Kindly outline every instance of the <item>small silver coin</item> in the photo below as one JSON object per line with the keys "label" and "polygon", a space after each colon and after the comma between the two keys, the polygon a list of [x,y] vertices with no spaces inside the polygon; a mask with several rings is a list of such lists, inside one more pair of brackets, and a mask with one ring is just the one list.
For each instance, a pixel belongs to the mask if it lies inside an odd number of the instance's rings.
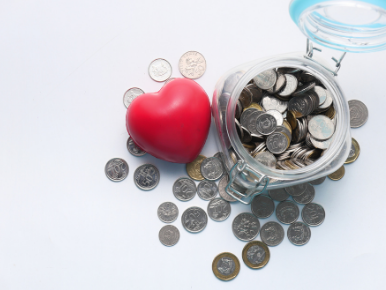
{"label": "small silver coin", "polygon": [[229,202],[224,200],[221,198],[215,198],[208,203],[207,211],[210,218],[216,221],[223,221],[227,219],[230,215],[231,211],[231,206]]}
{"label": "small silver coin", "polygon": [[196,79],[199,78],[205,73],[206,69],[206,61],[203,55],[200,53],[196,51],[188,51],[182,55],[179,61],[179,68],[180,72],[184,77],[192,79]]}
{"label": "small silver coin", "polygon": [[266,91],[271,94],[275,94],[282,90],[285,86],[286,84],[286,80],[285,75],[281,74],[278,74],[277,80],[274,86]]}
{"label": "small silver coin", "polygon": [[279,221],[285,224],[290,224],[294,222],[298,219],[299,215],[299,209],[297,205],[294,202],[290,201],[284,201],[279,203],[276,209],[276,216]]}
{"label": "small silver coin", "polygon": [[323,88],[320,86],[315,86],[314,88],[314,92],[318,95],[319,99],[319,103],[318,106],[319,106],[323,105],[327,98],[327,91]]}
{"label": "small silver coin", "polygon": [[288,199],[289,198],[289,194],[286,192],[284,188],[280,188],[278,189],[269,190],[268,192],[270,197],[275,200],[280,202]]}
{"label": "small silver coin", "polygon": [[126,161],[120,158],[114,158],[110,160],[109,160],[105,166],[105,173],[108,178],[112,181],[116,181],[115,182],[124,180],[128,175],[129,169],[129,167]]}
{"label": "small silver coin", "polygon": [[293,96],[297,96],[303,94],[308,91],[314,88],[315,86],[315,82],[310,82],[312,83],[305,84],[301,86],[299,85],[295,92],[291,95]]}
{"label": "small silver coin", "polygon": [[265,113],[262,113],[256,120],[256,129],[258,133],[264,135],[268,135],[274,132],[277,126],[276,118],[273,116],[269,114]]}
{"label": "small silver coin", "polygon": [[200,198],[204,200],[210,200],[214,199],[217,195],[219,191],[218,192],[218,188],[215,182],[206,180],[203,180],[198,184],[197,189],[197,193]]}
{"label": "small silver coin", "polygon": [[239,101],[240,101],[244,109],[245,108],[252,104],[252,97],[253,97],[252,93],[248,88],[244,88],[241,93],[239,97]]}
{"label": "small silver coin", "polygon": [[254,239],[258,234],[260,229],[260,223],[257,217],[250,213],[245,212],[238,215],[237,215],[233,221],[232,225],[232,229],[235,236],[239,239],[243,241],[250,241]]}
{"label": "small silver coin", "polygon": [[183,177],[181,177],[174,182],[173,187],[173,193],[176,198],[181,201],[186,201],[190,200],[195,196],[196,192],[196,186],[194,181],[189,178]]}
{"label": "small silver coin", "polygon": [[275,117],[277,126],[279,126],[283,125],[283,116],[279,111],[275,110],[271,109],[273,110],[270,110],[266,111],[266,113],[271,115]]}
{"label": "small silver coin", "polygon": [[159,171],[154,165],[150,164],[145,164],[140,166],[135,170],[134,175],[134,181],[137,186],[138,187],[143,190],[151,190],[155,188],[158,184],[160,179],[160,175]]}
{"label": "small silver coin", "polygon": [[280,113],[284,113],[287,109],[288,107],[288,103],[289,102],[280,100],[277,98],[269,95],[265,95],[262,99],[262,105],[266,111],[272,110],[276,110],[280,112]]}
{"label": "small silver coin", "polygon": [[180,235],[178,228],[172,225],[167,225],[163,227],[162,227],[159,233],[159,239],[162,244],[166,246],[173,246],[179,241]]}
{"label": "small silver coin", "polygon": [[172,72],[172,68],[169,62],[164,59],[160,58],[153,60],[150,64],[148,69],[149,75],[152,79],[158,82],[162,82],[167,80],[171,76]]}
{"label": "small silver coin", "polygon": [[286,151],[286,150],[289,145],[289,141],[285,134],[280,132],[276,132],[270,135],[269,135],[266,141],[266,144],[267,148],[271,153],[276,154],[280,154]]}
{"label": "small silver coin", "polygon": [[326,175],[325,177],[322,177],[317,179],[310,182],[312,185],[319,185],[323,183],[326,179]]}
{"label": "small silver coin", "polygon": [[170,202],[164,202],[159,206],[157,210],[157,214],[159,218],[162,222],[169,223],[170,223],[176,220],[178,216],[179,212],[177,207],[174,203]]}
{"label": "small silver coin", "polygon": [[313,146],[316,148],[324,150],[328,149],[332,143],[333,139],[333,137],[324,141],[320,141],[312,137],[310,137],[310,140]]}
{"label": "small silver coin", "polygon": [[146,154],[147,153],[135,144],[131,137],[129,137],[127,141],[127,148],[129,152],[133,155],[138,157]]}
{"label": "small silver coin", "polygon": [[325,110],[327,109],[332,105],[333,101],[332,95],[327,89],[326,92],[326,98],[325,102],[321,105],[319,105],[318,109],[321,110]]}
{"label": "small silver coin", "polygon": [[301,204],[307,204],[312,202],[315,196],[315,191],[314,187],[310,183],[306,183],[306,189],[304,193],[298,196],[293,196],[293,200],[298,203]]}
{"label": "small silver coin", "polygon": [[276,168],[276,165],[277,161],[275,157],[272,153],[265,151],[257,154],[254,158],[255,160],[268,167],[272,168]]}
{"label": "small silver coin", "polygon": [[201,173],[204,178],[208,180],[216,180],[221,177],[223,173],[222,169],[223,169],[221,161],[218,158],[214,157],[209,157],[205,159],[204,159],[201,164]]}
{"label": "small silver coin", "polygon": [[298,86],[298,81],[296,77],[290,74],[285,74],[286,82],[286,84],[283,90],[278,93],[280,95],[278,96],[286,97],[290,96],[293,92],[294,93]]}
{"label": "small silver coin", "polygon": [[286,192],[292,196],[299,196],[305,192],[306,188],[306,183],[302,183],[304,184],[298,184],[293,186],[287,187],[285,188]]}
{"label": "small silver coin", "polygon": [[302,211],[302,218],[305,223],[310,226],[318,226],[322,224],[325,218],[325,213],[324,209],[321,205],[314,203],[308,203],[310,204],[305,205]]}
{"label": "small silver coin", "polygon": [[241,121],[242,121],[241,125],[247,129],[247,130],[253,134],[255,134],[261,136],[259,132],[257,130],[257,118],[265,112],[258,111],[257,109],[254,109],[254,111],[246,117],[245,117],[244,121],[242,118]]}
{"label": "small silver coin", "polygon": [[[248,124],[246,121],[246,120],[250,120],[248,118],[253,112],[258,111],[257,109],[253,108],[249,108],[245,110],[244,110],[241,115],[240,119],[240,123],[242,126],[247,128]],[[256,117],[257,119],[257,116]]]}
{"label": "small silver coin", "polygon": [[368,118],[368,110],[365,104],[362,102],[358,100],[351,100],[349,101],[348,101],[350,112],[350,124],[351,128],[356,128],[360,127],[365,124]]}
{"label": "small silver coin", "polygon": [[194,233],[196,233],[201,231],[206,227],[208,220],[207,215],[203,209],[199,207],[194,206],[185,210],[183,214],[181,219],[183,227],[188,231]]}
{"label": "small silver coin", "polygon": [[287,236],[290,242],[296,245],[300,246],[305,244],[310,240],[311,236],[311,231],[309,227],[305,224],[301,222],[295,222],[289,226],[287,232]]}
{"label": "small silver coin", "polygon": [[227,175],[224,175],[220,180],[218,185],[219,193],[221,197],[222,198],[226,201],[230,202],[234,202],[238,200],[235,199],[226,192],[225,189],[228,184],[229,180]]}
{"label": "small silver coin", "polygon": [[277,74],[275,70],[271,69],[269,70],[267,70],[259,74],[255,77],[253,79],[256,85],[260,88],[264,90],[270,89],[271,88],[275,85],[277,78]]}
{"label": "small silver coin", "polygon": [[284,237],[284,230],[282,226],[278,223],[274,221],[270,221],[270,222],[265,223],[262,227],[260,231],[260,235],[263,242],[269,246],[276,246],[280,244],[283,241]]}
{"label": "small silver coin", "polygon": [[331,119],[324,115],[317,115],[312,117],[310,121],[308,123],[308,130],[311,135],[316,139],[322,141],[326,140],[331,138],[334,133],[335,129],[334,123],[333,123]]}
{"label": "small silver coin", "polygon": [[123,102],[126,108],[128,108],[131,103],[134,99],[140,95],[144,94],[144,92],[142,89],[135,87],[128,89],[124,94],[123,98]]}
{"label": "small silver coin", "polygon": [[306,116],[311,113],[313,108],[312,105],[313,105],[312,100],[308,92],[307,93],[291,98],[289,102],[288,103],[288,110],[295,112],[295,113],[297,117],[301,117]]}
{"label": "small silver coin", "polygon": [[256,196],[255,196],[251,203],[251,210],[254,215],[259,218],[267,218],[273,214],[275,207],[274,203],[272,199],[266,195],[261,194]]}

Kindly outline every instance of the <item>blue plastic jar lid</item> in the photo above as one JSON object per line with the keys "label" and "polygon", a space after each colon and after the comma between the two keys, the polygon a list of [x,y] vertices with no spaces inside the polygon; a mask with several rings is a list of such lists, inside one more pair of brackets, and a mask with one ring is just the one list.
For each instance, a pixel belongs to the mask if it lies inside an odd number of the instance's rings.
{"label": "blue plastic jar lid", "polygon": [[359,1],[347,0],[292,0],[289,8],[291,17],[303,33],[312,41],[321,45],[338,50],[350,52],[372,52],[386,49],[386,0],[363,0]]}

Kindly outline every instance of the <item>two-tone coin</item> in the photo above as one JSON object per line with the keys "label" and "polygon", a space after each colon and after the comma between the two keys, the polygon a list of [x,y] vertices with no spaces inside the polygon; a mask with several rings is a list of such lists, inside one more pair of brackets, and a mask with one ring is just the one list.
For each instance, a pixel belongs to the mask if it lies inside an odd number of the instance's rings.
{"label": "two-tone coin", "polygon": [[253,269],[259,269],[264,267],[269,261],[270,257],[270,253],[269,249],[266,244],[260,241],[251,241],[244,246],[242,253],[242,257],[245,264],[249,267]]}
{"label": "two-tone coin", "polygon": [[358,142],[353,138],[352,137],[352,141],[350,150],[349,155],[344,164],[348,164],[352,163],[357,160],[358,156],[359,158],[360,151],[360,147]]}
{"label": "two-tone coin", "polygon": [[287,236],[290,242],[294,244],[299,246],[304,245],[310,240],[311,236],[311,231],[310,229],[305,223],[301,222],[293,222],[288,228],[287,232]]}
{"label": "two-tone coin", "polygon": [[178,216],[179,212],[177,207],[174,203],[170,202],[164,202],[159,206],[157,210],[157,214],[159,218],[162,222],[169,223],[170,223],[176,220]]}
{"label": "two-tone coin", "polygon": [[190,179],[185,177],[181,177],[174,182],[173,187],[173,193],[176,198],[181,201],[187,201],[193,199],[196,193],[196,186],[194,181]]}
{"label": "two-tone coin", "polygon": [[129,169],[129,167],[126,161],[120,158],[114,158],[110,160],[109,160],[105,166],[105,172],[106,176],[112,181],[116,181],[115,182],[124,180],[128,175]]}
{"label": "two-tone coin", "polygon": [[134,173],[134,181],[137,187],[143,190],[151,190],[155,188],[158,184],[160,179],[160,174],[158,168],[151,164],[143,164],[136,169]]}
{"label": "two-tone coin", "polygon": [[129,152],[133,155],[138,157],[146,154],[146,151],[142,150],[140,147],[135,144],[131,137],[129,137],[127,141],[127,148]]}
{"label": "two-tone coin", "polygon": [[192,233],[195,233],[200,232],[205,229],[206,226],[208,222],[207,214],[206,213],[203,209],[199,207],[193,206],[185,210],[181,218],[181,221],[184,228],[188,231]]}
{"label": "two-tone coin", "polygon": [[224,281],[228,281],[233,279],[239,274],[240,268],[240,264],[238,258],[233,254],[228,252],[224,252],[216,256],[212,264],[212,270],[215,276],[219,279]]}
{"label": "two-tone coin", "polygon": [[282,226],[278,223],[274,221],[270,221],[270,222],[265,223],[262,227],[260,231],[260,235],[263,242],[269,246],[276,246],[278,245],[283,241],[284,237],[284,230]]}
{"label": "two-tone coin", "polygon": [[159,232],[159,239],[162,244],[166,246],[173,246],[179,241],[180,235],[178,228],[172,225],[167,225],[163,227],[162,227],[160,231]]}
{"label": "two-tone coin", "polygon": [[211,200],[208,204],[207,211],[210,218],[216,221],[223,221],[227,219],[230,215],[231,211],[231,206],[229,202],[224,200],[221,198],[216,198]]}
{"label": "two-tone coin", "polygon": [[235,236],[239,239],[243,241],[250,241],[254,239],[258,234],[260,229],[260,223],[257,217],[250,213],[246,212],[242,213],[241,213],[235,217],[232,223],[232,230]]}
{"label": "two-tone coin", "polygon": [[337,181],[343,178],[345,174],[345,168],[343,164],[338,170],[328,175],[328,177],[332,180]]}
{"label": "two-tone coin", "polygon": [[322,224],[325,218],[325,213],[324,209],[321,205],[314,203],[308,203],[310,204],[305,205],[302,211],[302,218],[305,223],[310,226],[318,226]]}

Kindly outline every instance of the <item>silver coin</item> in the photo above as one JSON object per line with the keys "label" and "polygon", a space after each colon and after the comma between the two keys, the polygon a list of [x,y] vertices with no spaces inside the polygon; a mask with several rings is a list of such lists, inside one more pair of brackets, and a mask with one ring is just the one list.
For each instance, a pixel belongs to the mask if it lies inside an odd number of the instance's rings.
{"label": "silver coin", "polygon": [[239,97],[239,100],[245,109],[247,107],[252,104],[252,97],[253,97],[252,93],[249,89],[245,88],[244,88],[241,93]]}
{"label": "silver coin", "polygon": [[310,204],[305,205],[302,211],[302,218],[305,223],[310,226],[318,226],[322,224],[325,218],[325,213],[324,209],[321,205],[314,203],[308,203]]}
{"label": "silver coin", "polygon": [[235,118],[238,119],[240,118],[243,111],[243,107],[241,102],[240,101],[239,99],[236,104],[235,113]]}
{"label": "silver coin", "polygon": [[256,120],[256,129],[258,133],[264,135],[268,135],[274,132],[277,126],[276,120],[275,117],[269,114],[265,113],[262,113]]}
{"label": "silver coin", "polygon": [[319,185],[323,183],[326,179],[326,175],[325,177],[322,177],[314,180],[310,182],[310,184],[315,185]]}
{"label": "silver coin", "polygon": [[278,245],[283,241],[284,237],[284,230],[282,226],[278,223],[274,221],[270,221],[270,222],[265,223],[262,227],[260,231],[260,235],[263,242],[269,246],[276,246]]}
{"label": "silver coin", "polygon": [[159,206],[157,210],[157,214],[160,220],[166,223],[170,223],[176,220],[178,216],[179,212],[177,207],[174,203],[170,202],[164,202]]}
{"label": "silver coin", "polygon": [[218,158],[214,157],[209,157],[205,159],[204,159],[201,164],[201,168],[200,166],[202,176],[208,180],[216,180],[221,177],[223,173],[222,168],[223,170],[221,162]]}
{"label": "silver coin", "polygon": [[298,86],[298,81],[296,77],[290,74],[285,74],[286,82],[286,84],[283,90],[278,93],[279,95],[283,97],[287,97],[294,93]]}
{"label": "silver coin", "polygon": [[292,196],[299,196],[305,192],[307,187],[306,188],[306,183],[302,183],[304,184],[298,184],[293,186],[287,187],[285,188],[286,192]]}
{"label": "silver coin", "polygon": [[238,201],[235,199],[226,192],[225,189],[229,182],[228,176],[226,175],[224,175],[220,180],[218,186],[220,197],[229,202],[233,202]]}
{"label": "silver coin", "polygon": [[335,127],[331,119],[326,116],[322,115],[317,115],[312,117],[310,121],[308,123],[308,130],[311,135],[316,139],[322,141],[324,141],[331,138],[335,130]]}
{"label": "silver coin", "polygon": [[173,187],[173,193],[174,195],[178,200],[185,201],[191,200],[195,195],[196,193],[196,186],[194,181],[189,178],[183,177],[181,177],[174,182]]}
{"label": "silver coin", "polygon": [[306,116],[312,112],[313,108],[312,98],[310,96],[307,91],[307,93],[302,95],[291,98],[288,104],[288,110],[289,110],[295,113],[298,118],[301,117]]}
{"label": "silver coin", "polygon": [[318,95],[319,99],[319,104],[318,104],[319,106],[323,105],[327,98],[327,91],[323,88],[320,86],[315,86],[314,88],[314,92]]}
{"label": "silver coin", "polygon": [[297,96],[303,94],[308,91],[314,88],[315,86],[315,82],[310,82],[312,83],[305,84],[300,86],[300,83],[299,85],[295,92],[291,95],[293,96]]}
{"label": "silver coin", "polygon": [[194,206],[185,210],[183,214],[181,219],[183,227],[188,231],[194,233],[196,233],[202,231],[206,226],[208,221],[207,216],[207,215],[203,209],[199,207]]}
{"label": "silver coin", "polygon": [[280,188],[278,189],[269,190],[268,192],[270,197],[275,200],[280,202],[285,200],[289,198],[289,194],[286,192],[284,188]]}
{"label": "silver coin", "polygon": [[255,77],[253,79],[256,85],[260,88],[266,90],[271,88],[275,85],[277,78],[277,74],[275,70],[271,69],[269,70],[267,70],[259,74]]}
{"label": "silver coin", "polygon": [[180,235],[178,228],[172,225],[167,225],[163,227],[162,227],[159,233],[159,239],[162,244],[166,246],[173,246],[179,241]]}
{"label": "silver coin", "polygon": [[256,196],[255,196],[251,203],[251,210],[254,215],[259,218],[267,218],[273,214],[275,207],[274,203],[272,199],[266,195],[261,194]]}
{"label": "silver coin", "polygon": [[325,110],[329,108],[332,104],[333,103],[333,99],[331,94],[327,89],[326,91],[326,98],[325,102],[321,105],[320,105],[318,109],[321,110]]}
{"label": "silver coin", "polygon": [[348,101],[350,112],[350,124],[351,128],[356,128],[360,127],[365,124],[368,118],[368,110],[365,104],[362,102],[358,100],[351,100],[349,101]]}
{"label": "silver coin", "polygon": [[232,229],[235,236],[239,239],[243,241],[250,241],[252,240],[258,235],[260,227],[260,223],[257,217],[250,213],[244,212],[246,213],[241,213],[234,218],[232,225]]}
{"label": "silver coin", "polygon": [[149,75],[152,79],[158,82],[162,82],[166,80],[171,76],[172,72],[172,68],[169,62],[164,59],[160,58],[153,60],[150,64],[148,69]]}
{"label": "silver coin", "polygon": [[135,170],[134,175],[134,181],[137,186],[138,187],[143,190],[151,190],[155,188],[158,184],[160,179],[160,174],[158,170],[154,165],[150,164],[145,164],[140,166]]}
{"label": "silver coin", "polygon": [[257,154],[254,158],[257,161],[268,167],[272,168],[276,168],[276,163],[277,161],[275,157],[272,153],[265,151]]}
{"label": "silver coin", "polygon": [[306,183],[306,189],[304,193],[298,196],[293,196],[293,200],[298,203],[301,204],[306,204],[311,203],[315,196],[315,191],[314,187],[310,183]]}
{"label": "silver coin", "polygon": [[[248,119],[249,115],[251,115],[254,111],[258,111],[258,110],[254,108],[251,108],[244,110],[241,115],[240,119],[240,123],[242,126],[247,128],[248,123],[245,121]],[[257,119],[257,116],[256,117]]]}
{"label": "silver coin", "polygon": [[218,192],[218,188],[215,182],[206,180],[202,180],[198,185],[197,189],[197,193],[200,198],[204,200],[211,200],[215,198],[217,196]]}
{"label": "silver coin", "polygon": [[224,200],[221,198],[215,198],[208,203],[207,211],[210,218],[216,221],[223,221],[227,219],[230,215],[231,211],[231,206],[229,202]]}
{"label": "silver coin", "polygon": [[281,74],[278,74],[276,83],[275,84],[273,87],[267,90],[269,94],[275,94],[282,90],[285,86],[286,84],[286,80],[285,75]]}
{"label": "silver coin", "polygon": [[280,112],[280,113],[284,113],[287,109],[288,107],[288,103],[289,102],[280,100],[277,98],[272,96],[266,95],[262,98],[262,102],[261,103],[263,107],[266,111],[272,110],[276,110]]}
{"label": "silver coin", "polygon": [[296,245],[300,246],[305,244],[310,240],[311,236],[311,231],[309,227],[305,224],[301,222],[295,222],[289,226],[287,232],[287,236],[290,242]]}
{"label": "silver coin", "polygon": [[188,51],[182,55],[179,61],[179,68],[180,72],[184,77],[192,79],[196,79],[199,78],[205,73],[206,69],[206,61],[203,55],[200,53],[196,51]]}
{"label": "silver coin", "polygon": [[298,219],[299,215],[299,209],[297,205],[294,202],[290,201],[284,201],[279,203],[276,209],[276,216],[279,221],[285,224],[290,224],[294,222]]}
{"label": "silver coin", "polygon": [[273,109],[271,110],[266,111],[266,113],[271,115],[275,117],[277,126],[281,126],[283,123],[283,115],[278,111]]}
{"label": "silver coin", "polygon": [[127,141],[127,148],[129,152],[133,155],[138,157],[146,154],[146,151],[143,150],[135,144],[131,137],[129,137]]}
{"label": "silver coin", "polygon": [[257,109],[254,109],[254,111],[246,117],[243,121],[241,125],[244,127],[250,132],[259,136],[260,134],[257,130],[257,118],[265,112],[258,111]]}
{"label": "silver coin", "polygon": [[266,141],[266,144],[267,148],[271,153],[276,154],[280,154],[286,151],[286,150],[289,145],[289,141],[285,134],[280,132],[276,132],[270,135],[269,135]]}
{"label": "silver coin", "polygon": [[112,181],[116,181],[115,182],[124,180],[128,175],[129,169],[129,167],[126,161],[120,158],[114,158],[110,160],[109,160],[105,166],[105,173],[108,178]]}
{"label": "silver coin", "polygon": [[123,98],[123,102],[126,108],[128,108],[131,103],[134,99],[140,95],[144,94],[144,92],[142,89],[135,87],[128,89],[124,94]]}
{"label": "silver coin", "polygon": [[328,139],[324,141],[320,141],[316,139],[311,136],[310,139],[311,142],[314,147],[320,149],[325,150],[329,148],[332,143],[333,139],[333,138]]}

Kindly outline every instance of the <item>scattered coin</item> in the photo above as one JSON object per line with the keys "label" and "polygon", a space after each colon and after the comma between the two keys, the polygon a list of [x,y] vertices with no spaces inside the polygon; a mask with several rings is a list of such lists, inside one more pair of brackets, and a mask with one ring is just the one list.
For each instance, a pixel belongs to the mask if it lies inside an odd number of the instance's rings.
{"label": "scattered coin", "polygon": [[306,190],[306,183],[302,183],[304,184],[298,184],[293,186],[287,187],[285,188],[286,192],[292,196],[299,196],[303,194]]}
{"label": "scattered coin", "polygon": [[210,200],[214,199],[217,195],[219,191],[217,186],[215,182],[206,180],[202,180],[198,185],[197,189],[197,193],[200,198],[204,200]]}
{"label": "scattered coin", "polygon": [[289,195],[285,189],[283,188],[280,188],[278,189],[269,190],[268,192],[270,197],[275,200],[280,202],[285,200],[288,199]]}
{"label": "scattered coin", "polygon": [[182,55],[179,61],[179,68],[180,72],[184,77],[192,79],[196,79],[199,78],[205,73],[206,69],[206,61],[203,55],[200,53],[196,51],[188,51]]}
{"label": "scattered coin", "polygon": [[231,253],[227,252],[225,252],[216,256],[212,264],[212,270],[215,276],[219,279],[224,281],[228,281],[234,279],[239,273],[240,269],[240,265],[239,261],[237,257]]}
{"label": "scattered coin", "polygon": [[194,233],[201,232],[206,226],[208,221],[207,216],[207,215],[204,210],[199,207],[193,206],[185,210],[183,214],[181,219],[183,227],[188,231]]}
{"label": "scattered coin", "polygon": [[267,70],[259,74],[253,79],[256,85],[260,88],[266,90],[271,88],[275,85],[277,78],[277,74],[275,70],[271,69],[269,70]]}
{"label": "scattered coin", "polygon": [[218,186],[220,197],[229,202],[235,202],[236,200],[225,191],[225,189],[229,182],[228,176],[226,175],[224,175],[220,180]]}
{"label": "scattered coin", "polygon": [[334,172],[327,176],[332,180],[337,181],[343,178],[345,173],[345,169],[343,164],[338,170]]}
{"label": "scattered coin", "polygon": [[112,181],[116,181],[115,182],[124,180],[128,175],[129,169],[129,167],[126,161],[120,158],[114,158],[110,160],[106,163],[105,169],[105,173],[108,178]]}
{"label": "scattered coin", "polygon": [[297,205],[294,202],[290,201],[284,201],[279,203],[276,209],[276,216],[279,221],[285,224],[290,224],[294,222],[298,219],[299,215],[299,209]]}
{"label": "scattered coin", "polygon": [[218,158],[214,157],[208,157],[202,161],[200,168],[201,173],[204,178],[208,180],[216,180],[221,177],[223,173],[222,170],[222,166],[221,162]]}
{"label": "scattered coin", "polygon": [[232,225],[232,229],[235,236],[239,239],[243,241],[250,241],[252,240],[258,235],[260,227],[260,223],[258,219],[252,214],[247,212],[243,212],[245,213],[241,213],[234,218]]}
{"label": "scattered coin", "polygon": [[231,211],[231,207],[230,203],[220,198],[216,198],[211,200],[208,204],[207,211],[210,218],[216,221],[223,221],[227,219],[230,215]]}
{"label": "scattered coin", "polygon": [[368,118],[368,110],[365,104],[362,102],[358,100],[349,100],[348,103],[350,111],[350,124],[351,128],[356,128],[360,127],[365,124]]}
{"label": "scattered coin", "polygon": [[354,163],[352,162],[356,161],[359,156],[360,152],[360,147],[358,142],[353,138],[352,139],[351,148],[348,157],[344,163],[347,164]]}
{"label": "scattered coin", "polygon": [[159,239],[162,244],[166,246],[173,246],[179,241],[180,235],[178,228],[172,225],[167,225],[163,227],[162,227],[159,233]]}
{"label": "scattered coin", "polygon": [[131,103],[134,99],[140,95],[144,94],[144,91],[139,88],[135,87],[128,89],[124,94],[123,98],[123,102],[126,108],[128,108]]}
{"label": "scattered coin", "polygon": [[276,246],[278,245],[283,241],[284,237],[284,230],[282,226],[278,223],[274,221],[270,221],[270,222],[265,223],[262,227],[260,231],[260,235],[263,242],[269,246]]}
{"label": "scattered coin", "polygon": [[319,178],[310,182],[310,184],[315,185],[319,185],[323,183],[325,181],[326,177],[326,176]]}
{"label": "scattered coin", "polygon": [[251,203],[251,210],[254,215],[259,218],[267,218],[271,216],[274,211],[275,206],[273,200],[269,197],[266,195],[261,194],[256,196],[255,196]]}
{"label": "scattered coin", "polygon": [[251,241],[244,246],[242,253],[242,257],[245,264],[249,267],[253,269],[259,269],[264,267],[268,262],[270,258],[270,252],[267,246],[267,245],[260,241]]}
{"label": "scattered coin", "polygon": [[177,219],[179,212],[177,207],[174,203],[170,202],[164,202],[158,207],[157,214],[159,218],[162,222],[169,223],[173,222]]}
{"label": "scattered coin", "polygon": [[134,181],[138,188],[139,188],[143,190],[151,190],[155,188],[158,184],[160,179],[160,174],[158,170],[154,165],[150,164],[145,164],[140,166],[135,170],[134,175]]}
{"label": "scattered coin", "polygon": [[149,75],[153,80],[158,82],[162,82],[166,80],[171,76],[172,72],[172,68],[169,62],[164,59],[160,58],[153,60],[150,64],[148,69]]}
{"label": "scattered coin", "polygon": [[302,218],[305,223],[310,226],[318,226],[322,224],[325,218],[325,213],[324,209],[321,205],[314,203],[310,203],[306,205],[305,205],[302,211]]}
{"label": "scattered coin", "polygon": [[301,195],[297,196],[293,196],[293,200],[298,203],[301,204],[307,204],[311,203],[315,196],[315,190],[313,186],[309,183],[305,183],[306,187],[306,190]]}
{"label": "scattered coin", "polygon": [[198,155],[196,159],[190,163],[186,164],[186,169],[188,174],[192,179],[197,180],[199,181],[204,179],[204,178],[201,173],[201,164],[206,157],[202,155]]}
{"label": "scattered coin", "polygon": [[194,181],[188,178],[182,177],[178,179],[177,179],[173,185],[173,193],[175,197],[179,200],[184,201],[192,200],[196,193],[196,186]]}
{"label": "scattered coin", "polygon": [[295,222],[290,225],[287,231],[287,235],[290,242],[296,245],[300,246],[305,244],[310,240],[311,236],[311,231],[309,227],[305,224],[301,222]]}
{"label": "scattered coin", "polygon": [[140,148],[140,147],[135,144],[131,137],[129,137],[127,141],[127,148],[130,153],[135,156],[142,156],[146,154],[146,152]]}

